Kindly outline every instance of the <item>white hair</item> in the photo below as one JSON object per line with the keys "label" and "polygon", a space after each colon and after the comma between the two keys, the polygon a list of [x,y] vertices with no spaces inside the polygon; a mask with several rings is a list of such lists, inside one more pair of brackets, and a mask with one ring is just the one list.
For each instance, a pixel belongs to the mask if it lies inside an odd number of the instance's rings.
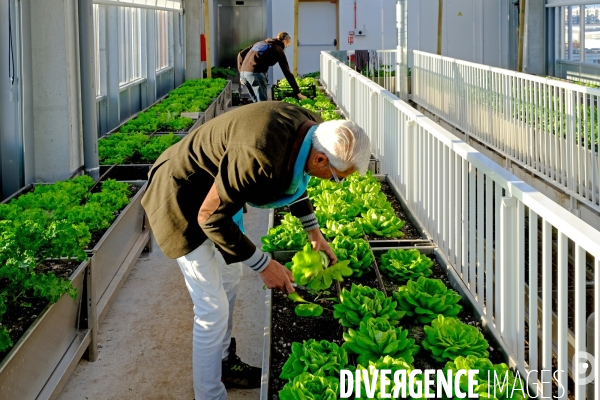
{"label": "white hair", "polygon": [[319,124],[313,135],[312,142],[313,148],[325,154],[334,168],[343,172],[353,168],[361,174],[363,174],[367,171],[371,153],[370,148],[370,141],[365,131],[354,122],[347,120],[333,120]]}

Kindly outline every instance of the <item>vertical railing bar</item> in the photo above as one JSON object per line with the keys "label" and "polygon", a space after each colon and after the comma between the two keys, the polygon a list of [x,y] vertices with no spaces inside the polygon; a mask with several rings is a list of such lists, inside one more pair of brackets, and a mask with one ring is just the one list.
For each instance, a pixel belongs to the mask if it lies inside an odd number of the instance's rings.
{"label": "vertical railing bar", "polygon": [[485,299],[485,312],[488,317],[493,317],[493,310],[491,307],[491,302],[493,299],[493,257],[494,251],[493,228],[493,217],[494,213],[493,198],[493,187],[494,183],[492,178],[486,175],[485,179],[486,187],[485,206],[486,204],[485,223],[485,254],[486,258],[485,265],[485,278],[486,282]]}
{"label": "vertical railing bar", "polygon": [[469,192],[469,216],[468,239],[469,246],[468,249],[468,268],[469,274],[468,278],[470,291],[475,295],[477,290],[476,285],[476,265],[477,259],[476,236],[476,209],[477,205],[476,198],[476,189],[477,185],[476,178],[476,170],[473,165],[469,164],[469,178],[468,182]]}
{"label": "vertical railing bar", "polygon": [[[587,351],[586,342],[587,325],[586,314],[586,253],[584,249],[575,244],[575,256],[574,275],[575,285],[574,292],[575,314],[574,323],[575,355]],[[586,395],[586,385],[580,383],[578,378],[583,371],[581,362],[576,362],[572,365],[575,384],[575,392],[574,394],[576,399],[584,399]],[[596,384],[600,384],[597,380]]]}
{"label": "vertical railing bar", "polygon": [[518,201],[516,212],[516,235],[517,250],[516,281],[515,280],[517,301],[516,300],[517,310],[516,328],[517,330],[517,367],[523,369],[525,365],[525,277],[525,219],[524,204],[520,201]]}
{"label": "vertical railing bar", "polygon": [[[494,295],[493,300],[495,307],[494,311],[495,315],[495,319],[494,322],[496,329],[500,329],[502,318],[502,309],[503,305],[500,301],[500,275],[502,266],[500,263],[500,258],[499,254],[496,254],[494,265]],[[496,244],[495,248],[499,253],[500,247],[500,241],[502,240],[500,236],[501,231],[500,226],[501,226],[500,217],[502,198],[502,187],[496,183],[495,188],[494,204],[495,216],[494,238]]]}
{"label": "vertical railing bar", "polygon": [[461,277],[465,283],[468,283],[468,267],[469,257],[468,250],[469,238],[468,234],[469,204],[469,196],[468,174],[469,165],[467,161],[461,158],[462,162],[462,225],[462,273]]}
{"label": "vertical railing bar", "polygon": [[529,337],[527,338],[529,343],[529,358],[528,362],[531,373],[531,378],[534,383],[539,381],[538,371],[538,296],[538,215],[531,209],[529,209],[529,277],[528,281],[529,285],[528,292],[529,300],[528,311],[528,319]]}
{"label": "vertical railing bar", "polygon": [[476,171],[477,177],[477,253],[477,275],[476,279],[477,283],[477,299],[482,309],[484,306],[484,277],[485,273],[484,252],[484,237],[485,233],[484,222],[484,204],[485,199],[484,190],[484,173],[479,170]]}
{"label": "vertical railing bar", "polygon": [[541,341],[542,345],[542,374],[541,378],[542,384],[542,395],[547,397],[551,396],[551,381],[552,377],[551,373],[553,360],[552,359],[552,346],[553,342],[552,337],[552,247],[552,227],[547,221],[542,220],[543,225],[542,238],[542,299],[542,337]]}
{"label": "vertical railing bar", "polygon": [[[558,291],[558,305],[557,326],[561,327],[558,331],[557,355],[556,355],[558,366],[557,380],[560,387],[568,388],[568,328],[568,291],[568,238],[563,232],[559,230],[558,235],[558,269],[557,273]],[[567,399],[566,393],[559,393],[559,398]]]}

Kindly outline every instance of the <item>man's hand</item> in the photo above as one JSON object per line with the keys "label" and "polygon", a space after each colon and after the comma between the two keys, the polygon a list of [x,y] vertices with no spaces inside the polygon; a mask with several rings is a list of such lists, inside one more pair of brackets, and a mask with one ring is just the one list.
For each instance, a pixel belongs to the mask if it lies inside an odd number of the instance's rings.
{"label": "man's hand", "polygon": [[322,250],[327,254],[331,261],[332,266],[337,262],[337,258],[326,239],[324,237],[320,229],[316,228],[308,231],[309,240],[311,243],[314,250],[317,251]]}
{"label": "man's hand", "polygon": [[297,96],[299,100],[305,99],[308,97],[300,93],[299,92]]}
{"label": "man's hand", "polygon": [[290,270],[275,260],[271,260],[266,269],[260,272],[260,276],[267,288],[272,289],[278,288],[284,293],[293,293],[295,290],[292,284],[294,279]]}

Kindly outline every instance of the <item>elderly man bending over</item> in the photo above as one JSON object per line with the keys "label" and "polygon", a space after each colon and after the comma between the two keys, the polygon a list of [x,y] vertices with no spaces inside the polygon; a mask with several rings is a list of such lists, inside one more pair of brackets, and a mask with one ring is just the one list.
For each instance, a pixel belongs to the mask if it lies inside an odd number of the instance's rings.
{"label": "elderly man bending over", "polygon": [[243,206],[247,203],[255,207],[270,208],[289,205],[292,214],[300,219],[315,249],[325,251],[334,263],[337,259],[321,232],[306,192],[310,176],[338,181],[356,171],[366,172],[370,156],[370,142],[364,131],[351,121],[341,120],[323,123],[319,116],[301,107],[281,102],[261,102],[233,110],[204,124],[162,154],[150,171],[147,190],[142,201],[158,244],[166,255],[177,260],[183,274],[194,305],[193,352],[193,376],[196,400],[227,398],[225,387],[255,388],[260,386],[260,368],[250,367],[235,356],[235,341],[231,336],[233,310],[243,262],[258,273],[268,288],[277,288],[286,293],[294,292],[291,272],[257,248],[243,233],[243,225],[239,226]]}

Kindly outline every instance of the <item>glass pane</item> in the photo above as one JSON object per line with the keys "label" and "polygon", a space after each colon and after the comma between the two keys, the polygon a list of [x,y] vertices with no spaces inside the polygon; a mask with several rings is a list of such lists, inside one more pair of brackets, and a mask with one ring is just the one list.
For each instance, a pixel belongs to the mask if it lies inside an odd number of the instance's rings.
{"label": "glass pane", "polygon": [[571,35],[572,35],[571,40],[572,45],[571,60],[574,61],[581,61],[581,42],[580,35],[581,9],[579,5],[577,6],[571,6],[571,30],[572,28]]}
{"label": "glass pane", "polygon": [[595,5],[589,5],[585,6],[585,42],[584,40],[585,48],[585,63],[600,64],[600,4]]}

